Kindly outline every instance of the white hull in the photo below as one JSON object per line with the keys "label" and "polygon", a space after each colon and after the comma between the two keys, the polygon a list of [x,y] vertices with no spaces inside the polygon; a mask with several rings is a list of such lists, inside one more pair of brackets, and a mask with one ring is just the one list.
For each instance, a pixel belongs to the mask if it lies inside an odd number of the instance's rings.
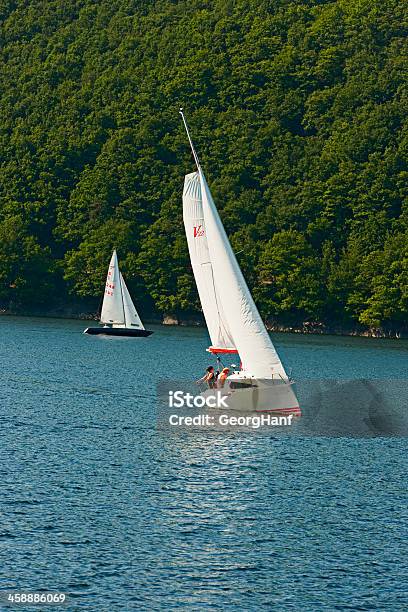
{"label": "white hull", "polygon": [[[287,381],[269,380],[264,379],[260,380],[252,379],[252,386],[245,388],[235,388],[231,387],[231,381],[227,380],[224,388],[220,389],[222,395],[227,397],[226,401],[229,410],[248,412],[273,412],[277,414],[294,414],[300,416],[301,414],[298,401],[293,390],[293,383]],[[217,390],[207,389],[202,395],[206,397],[216,394]]]}

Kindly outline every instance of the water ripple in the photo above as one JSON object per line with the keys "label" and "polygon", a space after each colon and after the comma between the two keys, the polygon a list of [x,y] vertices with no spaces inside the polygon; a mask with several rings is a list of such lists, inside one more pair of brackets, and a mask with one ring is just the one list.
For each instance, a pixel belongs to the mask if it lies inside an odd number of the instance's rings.
{"label": "water ripple", "polygon": [[[407,438],[319,437],[231,432],[216,436],[204,431],[191,435],[167,435],[156,428],[155,385],[168,371],[181,378],[186,369],[198,376],[206,364],[204,330],[157,328],[154,336],[143,342],[100,342],[82,335],[81,322],[2,318],[1,357],[2,403],[0,413],[0,587],[39,591],[56,590],[68,593],[71,602],[66,609],[103,611],[144,610],[232,611],[261,610],[291,611],[376,610],[405,611],[408,607],[406,586],[408,577],[407,548],[408,501],[406,487]],[[280,352],[299,373],[307,363],[309,376],[333,376],[342,366],[345,376],[368,376],[387,367],[397,374],[404,370],[408,345],[336,339],[278,337]]]}

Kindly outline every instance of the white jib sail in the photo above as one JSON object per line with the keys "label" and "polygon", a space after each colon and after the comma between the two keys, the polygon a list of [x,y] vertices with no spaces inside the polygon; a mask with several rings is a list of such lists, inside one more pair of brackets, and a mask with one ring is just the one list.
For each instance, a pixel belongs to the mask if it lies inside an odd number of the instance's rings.
{"label": "white jib sail", "polygon": [[243,370],[250,376],[257,378],[288,378],[263,322],[246,283],[227,236],[202,170],[199,171],[203,211],[210,259],[213,263],[213,272],[217,295],[223,306],[235,344],[241,358]]}
{"label": "white jib sail", "polygon": [[125,325],[125,316],[123,304],[120,276],[116,251],[114,249],[110,263],[106,281],[104,297],[101,313],[101,317],[100,321],[104,324],[121,325]]}
{"label": "white jib sail", "polygon": [[235,349],[235,345],[221,305],[221,300],[218,298],[214,282],[213,269],[208,248],[202,203],[200,181],[198,172],[194,172],[185,176],[183,195],[183,217],[191,263],[203,312],[213,347],[224,349]]}
{"label": "white jib sail", "polygon": [[134,305],[124,280],[122,274],[120,273],[121,286],[122,288],[123,305],[125,316],[125,327],[130,328],[145,329]]}

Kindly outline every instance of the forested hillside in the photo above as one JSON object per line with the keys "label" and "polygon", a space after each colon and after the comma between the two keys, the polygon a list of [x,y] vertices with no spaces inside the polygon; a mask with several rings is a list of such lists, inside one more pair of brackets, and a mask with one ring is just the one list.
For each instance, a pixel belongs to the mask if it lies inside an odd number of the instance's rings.
{"label": "forested hillside", "polygon": [[143,0],[1,0],[0,7],[0,302],[20,309],[88,295],[99,301],[111,252],[116,246],[128,284],[142,312],[181,313],[199,309],[182,222],[181,198],[184,174],[195,169],[177,109],[184,106],[211,189],[238,258],[264,317],[281,321],[327,321],[345,325],[359,323],[369,327],[406,325],[408,317],[408,95],[408,14],[406,2],[399,0],[214,0]]}

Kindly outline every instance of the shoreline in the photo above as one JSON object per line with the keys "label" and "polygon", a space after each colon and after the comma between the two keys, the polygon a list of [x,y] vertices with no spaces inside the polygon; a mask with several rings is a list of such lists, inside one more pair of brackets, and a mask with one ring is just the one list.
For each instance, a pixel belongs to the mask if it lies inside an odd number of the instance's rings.
{"label": "shoreline", "polygon": [[[382,339],[408,339],[408,329],[365,329],[358,326],[354,327],[343,327],[339,325],[327,325],[323,323],[318,323],[306,322],[302,324],[285,325],[280,323],[268,321],[264,321],[266,327],[269,332],[276,333],[287,333],[307,335],[325,335],[349,337],[360,337]],[[3,308],[0,311],[0,316],[33,317],[45,318],[68,319],[87,321],[98,321],[99,318],[96,313],[86,312],[81,312],[75,308],[63,310],[58,309],[45,312],[31,311],[13,311]],[[171,315],[152,315],[143,317],[143,321],[148,325],[150,324],[168,326],[193,327],[205,327],[205,323],[202,317],[191,315],[184,318]]]}

